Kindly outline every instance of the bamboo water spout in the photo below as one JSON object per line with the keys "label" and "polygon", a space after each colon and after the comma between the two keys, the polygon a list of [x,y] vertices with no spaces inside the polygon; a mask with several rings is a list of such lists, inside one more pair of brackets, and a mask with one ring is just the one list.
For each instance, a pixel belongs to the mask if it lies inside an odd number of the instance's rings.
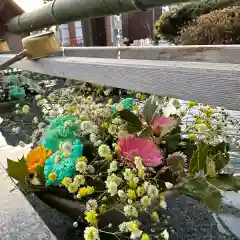
{"label": "bamboo water spout", "polygon": [[187,1],[189,0],[96,0],[67,0],[69,1],[61,0],[55,0],[31,12],[25,13],[21,15],[15,17],[7,22],[8,31],[17,34],[26,32],[30,32],[35,30],[55,25],[84,19],[109,15],[114,15],[119,14],[125,12],[142,10],[143,11],[151,8]]}

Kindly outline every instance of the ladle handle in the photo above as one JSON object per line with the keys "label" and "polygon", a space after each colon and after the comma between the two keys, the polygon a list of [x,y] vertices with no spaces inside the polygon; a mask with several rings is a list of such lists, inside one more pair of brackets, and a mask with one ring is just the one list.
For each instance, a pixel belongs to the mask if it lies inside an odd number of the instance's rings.
{"label": "ladle handle", "polygon": [[26,50],[23,50],[23,51],[19,53],[15,56],[2,64],[0,64],[0,70],[3,70],[7,68],[11,65],[18,61],[22,60],[25,56],[26,58]]}

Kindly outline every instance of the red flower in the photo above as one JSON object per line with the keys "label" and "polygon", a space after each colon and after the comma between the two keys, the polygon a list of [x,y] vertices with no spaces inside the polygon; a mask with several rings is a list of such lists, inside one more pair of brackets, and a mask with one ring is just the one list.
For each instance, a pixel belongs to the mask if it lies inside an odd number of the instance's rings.
{"label": "red flower", "polygon": [[124,159],[128,165],[134,165],[134,157],[136,156],[140,156],[143,160],[143,164],[148,167],[154,167],[158,166],[163,163],[164,158],[162,153],[156,145],[155,145],[151,139],[138,138],[134,136],[129,136],[118,140],[118,143],[117,143],[120,148],[120,153],[124,158]]}

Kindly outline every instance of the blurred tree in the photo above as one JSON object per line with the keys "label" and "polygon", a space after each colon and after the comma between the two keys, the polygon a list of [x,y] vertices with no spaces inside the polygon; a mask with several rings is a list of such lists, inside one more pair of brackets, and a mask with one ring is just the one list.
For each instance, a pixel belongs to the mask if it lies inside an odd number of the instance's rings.
{"label": "blurred tree", "polygon": [[180,8],[167,12],[161,16],[155,25],[155,33],[157,38],[160,39],[161,37],[165,40],[171,43],[178,44],[178,38],[180,34],[181,29],[187,24],[195,19],[201,15],[206,14],[217,9],[221,9],[234,4],[238,0],[204,0],[199,3],[195,2],[181,5]]}
{"label": "blurred tree", "polygon": [[193,22],[187,26],[180,32],[179,43],[186,45],[201,45],[224,44],[240,44],[240,7],[230,7],[232,8],[227,8],[220,10],[216,10],[210,13],[201,16]]}

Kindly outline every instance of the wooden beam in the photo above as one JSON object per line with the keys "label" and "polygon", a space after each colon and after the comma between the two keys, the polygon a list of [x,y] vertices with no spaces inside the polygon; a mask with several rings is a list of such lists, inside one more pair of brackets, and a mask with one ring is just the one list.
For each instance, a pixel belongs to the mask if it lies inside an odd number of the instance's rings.
{"label": "wooden beam", "polygon": [[[55,76],[77,80],[81,80],[94,83],[99,83],[114,87],[135,90],[148,93],[169,96],[185,100],[194,100],[203,103],[227,108],[233,110],[239,110],[240,94],[240,64],[192,62],[168,61],[139,60],[119,59],[86,58],[74,57],[51,57],[35,61],[23,60],[11,66],[12,67]],[[0,63],[9,59],[13,55],[0,55]]]}
{"label": "wooden beam", "polygon": [[65,56],[102,58],[117,58],[119,50],[122,59],[134,59],[155,60],[178,61],[195,61],[204,62],[227,63],[235,63],[240,64],[240,45],[216,45],[212,46],[208,45],[203,46],[199,45],[197,46],[161,46],[131,47],[93,47],[65,48]]}

